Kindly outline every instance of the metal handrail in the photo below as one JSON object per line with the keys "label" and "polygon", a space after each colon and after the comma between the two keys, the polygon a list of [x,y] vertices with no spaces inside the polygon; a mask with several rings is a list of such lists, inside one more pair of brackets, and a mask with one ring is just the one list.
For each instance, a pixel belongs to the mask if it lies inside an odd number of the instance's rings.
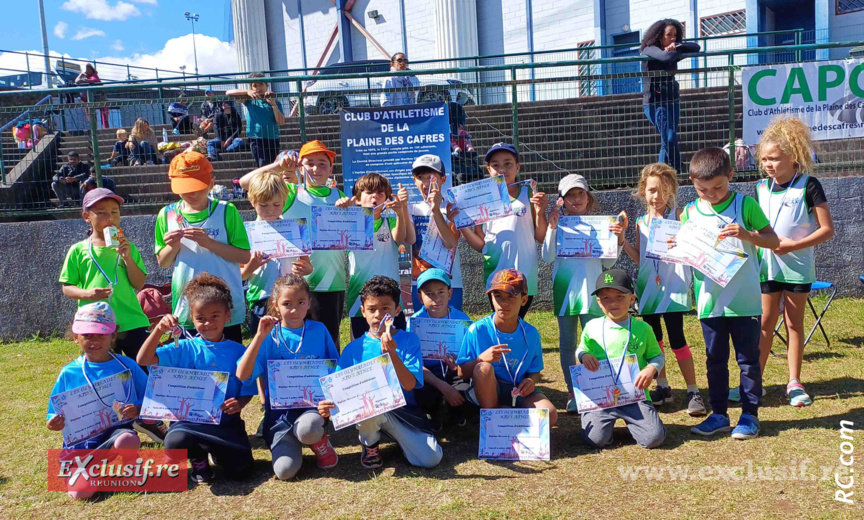
{"label": "metal handrail", "polygon": [[[589,65],[597,65],[640,62],[651,60],[646,55],[586,60],[573,60],[533,63],[501,64],[472,67],[456,67],[422,70],[412,70],[412,75],[418,76],[478,72],[486,72],[535,68],[567,67]],[[779,46],[720,50],[696,53],[682,54],[682,59],[721,56],[731,57],[739,55],[818,50],[837,48],[853,47],[864,45],[864,39],[854,41],[828,42],[790,46]],[[268,83],[280,83],[329,79],[337,80],[344,79],[384,78],[405,75],[404,71],[387,71],[382,72],[339,74],[323,76],[317,75],[266,78]],[[81,91],[114,91],[129,87],[128,83],[107,85],[83,86],[77,89]],[[164,88],[190,87],[190,82],[167,82],[161,81],[136,85]],[[210,85],[237,84],[236,79],[218,79],[205,82]],[[32,92],[49,94],[57,91],[50,89],[32,90]],[[0,92],[0,97],[18,94],[17,90],[12,92]],[[287,93],[288,97],[295,97],[298,93]]]}
{"label": "metal handrail", "polygon": [[[0,128],[0,184],[6,187],[6,174],[2,138],[2,132],[8,129],[23,117],[30,113],[31,109],[28,109],[1,127]],[[52,99],[52,95],[47,95],[32,106],[38,106]],[[30,135],[31,142],[33,137],[32,128],[31,124]]]}

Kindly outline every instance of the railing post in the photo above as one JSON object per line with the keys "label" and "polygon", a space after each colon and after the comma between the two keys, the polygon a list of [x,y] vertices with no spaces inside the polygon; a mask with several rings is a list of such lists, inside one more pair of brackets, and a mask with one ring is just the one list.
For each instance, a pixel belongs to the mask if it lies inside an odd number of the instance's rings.
{"label": "railing post", "polygon": [[27,77],[28,89],[32,89],[31,75],[30,72],[29,54],[25,51],[25,56],[27,73]]}
{"label": "railing post", "polygon": [[131,81],[131,73],[129,64],[126,65],[127,71],[127,81]]}
{"label": "railing post", "polygon": [[[794,33],[794,45],[797,46],[801,45],[802,40],[802,36],[801,29],[796,29]],[[800,63],[801,61],[801,51],[796,49],[795,54],[795,62]]]}
{"label": "railing post", "polygon": [[517,71],[515,67],[511,67],[512,94],[512,130],[513,144],[518,150],[519,142],[518,109],[518,89],[516,81],[517,81]]}
{"label": "railing post", "polygon": [[3,148],[2,138],[0,138],[0,177],[2,177],[2,185],[6,187],[6,177],[5,164]]}
{"label": "railing post", "polygon": [[371,81],[369,77],[367,76],[366,80],[367,84],[367,96],[368,102],[370,107],[372,107],[372,102],[371,85]]}
{"label": "railing post", "polygon": [[300,136],[301,142],[306,143],[305,113],[304,100],[302,85],[302,81],[297,79],[296,83],[298,94],[298,104],[299,124]]}
{"label": "railing post", "polygon": [[[703,86],[707,88],[708,86],[708,77],[707,69],[703,73]],[[702,48],[703,52],[707,52],[707,39],[703,38],[702,43]],[[708,68],[708,60],[707,56],[703,56],[703,70]]]}
{"label": "railing post", "polygon": [[99,151],[96,118],[96,109],[88,110],[88,116],[90,121],[91,143],[93,158],[93,165],[96,177],[97,187],[103,187],[101,169],[101,157]]}
{"label": "railing post", "polygon": [[728,57],[729,62],[728,67],[728,101],[729,105],[728,109],[729,123],[729,156],[734,169],[735,159],[734,161],[735,153],[735,77],[734,54],[730,53]]}

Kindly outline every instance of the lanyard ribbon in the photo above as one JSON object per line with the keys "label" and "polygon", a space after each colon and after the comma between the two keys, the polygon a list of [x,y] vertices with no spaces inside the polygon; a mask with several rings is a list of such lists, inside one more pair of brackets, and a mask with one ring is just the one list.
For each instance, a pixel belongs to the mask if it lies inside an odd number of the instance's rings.
{"label": "lanyard ribbon", "polygon": [[613,384],[617,385],[620,380],[620,376],[625,360],[627,352],[627,346],[628,348],[632,335],[631,337],[632,318],[628,318],[628,338],[623,350],[620,363],[616,374],[612,369],[612,362],[605,344],[605,335],[607,318],[604,316],[603,328],[601,335],[602,347],[606,356],[611,376],[613,380]]}
{"label": "lanyard ribbon", "polygon": [[[799,172],[796,171],[791,182],[789,184],[784,192],[778,209],[777,214],[771,224],[772,229],[774,229],[778,220],[784,204],[787,193],[788,195],[789,190],[793,188]],[[773,193],[776,181],[772,177],[772,181],[769,189],[769,193],[767,205],[768,205],[767,212],[770,219],[771,216],[771,196]]]}
{"label": "lanyard ribbon", "polygon": [[109,305],[112,299],[114,287],[118,284],[118,276],[120,256],[119,252],[117,252],[114,269],[114,277],[113,282],[96,259],[94,252],[92,240],[92,235],[89,239],[88,255],[90,259],[105,279],[107,280],[112,291],[108,298]]}
{"label": "lanyard ribbon", "polygon": [[[88,385],[102,405],[108,408],[112,408],[112,406],[105,402],[102,397],[98,392],[86,372],[86,366],[87,362],[86,357],[82,355],[82,373]],[[131,398],[132,381],[130,377],[129,386],[124,385],[125,396],[123,404],[128,404]],[[113,353],[109,352],[113,360],[120,364],[124,371],[130,371]]]}
{"label": "lanyard ribbon", "polygon": [[282,347],[283,343],[286,350],[294,356],[296,357],[300,351],[302,347],[303,341],[305,337],[306,322],[304,321],[303,326],[301,330],[300,337],[300,341],[296,349],[292,351],[289,344],[288,340],[284,336],[282,330],[282,325],[280,324],[277,325],[278,329],[274,327],[272,334],[276,336],[276,340],[277,346]]}
{"label": "lanyard ribbon", "polygon": [[[511,373],[507,360],[506,355],[502,353],[502,359],[503,359],[505,368],[515,388],[517,384],[516,379],[527,356],[529,350],[527,341],[527,337],[522,320],[520,318],[518,324],[523,337],[523,340],[525,344],[525,351],[519,363],[516,368],[515,373]],[[495,333],[498,344],[504,344],[501,339],[498,330],[493,321],[492,326]]]}

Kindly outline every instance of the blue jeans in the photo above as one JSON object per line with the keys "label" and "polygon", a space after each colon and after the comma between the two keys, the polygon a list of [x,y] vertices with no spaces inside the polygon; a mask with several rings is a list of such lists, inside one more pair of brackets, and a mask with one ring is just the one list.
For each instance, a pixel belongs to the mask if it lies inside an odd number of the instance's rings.
{"label": "blue jeans", "polygon": [[151,161],[155,164],[158,163],[158,157],[156,151],[150,143],[146,141],[141,141],[131,150],[131,157],[133,162],[137,161],[144,165],[147,161]]}
{"label": "blue jeans", "polygon": [[568,398],[573,397],[573,390],[570,369],[571,366],[577,365],[576,352],[580,337],[577,333],[577,326],[580,325],[584,331],[585,324],[598,316],[588,314],[580,314],[582,315],[564,316],[558,316],[557,318],[559,329],[559,354],[561,367],[563,372],[568,390]]}
{"label": "blue jeans", "polygon": [[658,161],[668,164],[680,172],[682,167],[677,135],[680,113],[680,100],[650,103],[643,105],[645,115],[661,136],[661,146]]}
{"label": "blue jeans", "polygon": [[706,346],[707,358],[706,362],[710,403],[713,413],[726,415],[728,408],[729,384],[729,374],[728,363],[730,352],[730,337],[735,350],[737,363],[740,369],[740,391],[742,412],[757,416],[762,393],[762,377],[759,345],[761,330],[761,319],[758,315],[744,317],[722,317],[704,318],[700,320]]}
{"label": "blue jeans", "polygon": [[217,138],[207,141],[207,154],[219,158],[219,151],[229,152],[233,152],[243,148],[245,143],[239,138],[234,138],[228,146],[222,151],[222,140]]}
{"label": "blue jeans", "polygon": [[391,412],[358,423],[356,427],[359,431],[359,440],[365,446],[372,446],[379,442],[381,437],[381,432],[385,433],[398,443],[409,463],[413,466],[428,468],[436,467],[441,461],[443,453],[434,436],[415,429],[398,420]]}

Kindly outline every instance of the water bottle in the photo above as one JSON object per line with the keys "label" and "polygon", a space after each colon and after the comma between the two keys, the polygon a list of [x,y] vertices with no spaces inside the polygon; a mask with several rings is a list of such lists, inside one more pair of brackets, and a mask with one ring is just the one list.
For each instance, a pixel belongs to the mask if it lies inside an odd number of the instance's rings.
{"label": "water bottle", "polygon": [[234,199],[239,199],[245,197],[241,186],[240,185],[240,180],[237,178],[232,179],[233,191],[232,189]]}
{"label": "water bottle", "polygon": [[168,136],[167,129],[163,128],[162,131],[162,136],[163,142],[168,142]]}

